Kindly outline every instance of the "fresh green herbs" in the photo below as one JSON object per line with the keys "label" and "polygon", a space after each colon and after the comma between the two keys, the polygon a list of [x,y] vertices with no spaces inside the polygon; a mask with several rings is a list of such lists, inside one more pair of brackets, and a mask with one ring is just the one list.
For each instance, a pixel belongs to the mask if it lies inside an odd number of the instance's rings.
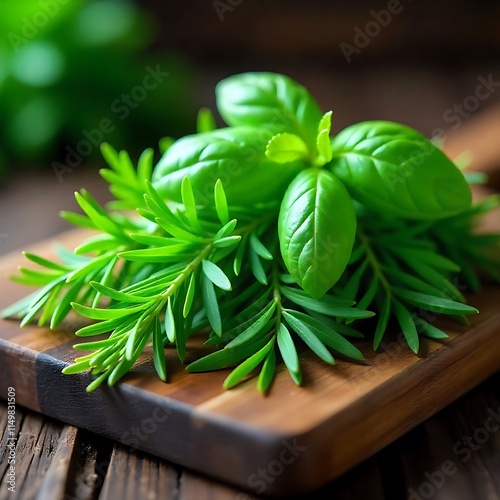
{"label": "fresh green herbs", "polygon": [[127,153],[102,145],[102,152],[110,168],[100,171],[115,199],[103,208],[84,190],[75,196],[85,215],[62,213],[65,220],[96,232],[73,251],[61,250],[58,263],[32,254],[25,254],[38,268],[20,268],[18,282],[42,288],[3,312],[3,316],[20,316],[23,325],[37,319],[39,325],[58,326],[72,309],[93,322],[77,331],[77,337],[97,337],[75,345],[75,349],[88,352],[63,371],[68,374],[89,371],[95,376],[87,390],[93,390],[106,380],[111,386],[130,371],[145,349],[150,348],[156,371],[163,381],[169,376],[164,346],[173,345],[181,362],[190,359],[190,336],[200,333],[213,351],[187,365],[188,372],[198,372],[234,367],[223,384],[227,389],[256,374],[258,390],[268,391],[278,364],[283,363],[295,384],[301,384],[300,352],[308,348],[322,361],[334,365],[334,355],[360,362],[364,357],[353,343],[367,332],[373,332],[373,347],[377,349],[391,324],[399,325],[411,350],[418,352],[421,335],[438,341],[447,335],[434,324],[438,314],[445,314],[462,322],[478,311],[465,303],[463,289],[479,290],[481,271],[500,279],[499,234],[476,234],[476,220],[500,204],[495,196],[471,206],[471,192],[462,172],[432,143],[413,129],[390,122],[366,122],[351,126],[330,140],[332,112],[323,114],[307,90],[283,75],[257,73],[233,76],[217,86],[217,106],[228,127],[216,130],[214,117],[206,108],[199,113],[197,134],[174,141],[164,139],[160,146],[163,156],[154,169],[152,149],[144,152],[135,168]]}

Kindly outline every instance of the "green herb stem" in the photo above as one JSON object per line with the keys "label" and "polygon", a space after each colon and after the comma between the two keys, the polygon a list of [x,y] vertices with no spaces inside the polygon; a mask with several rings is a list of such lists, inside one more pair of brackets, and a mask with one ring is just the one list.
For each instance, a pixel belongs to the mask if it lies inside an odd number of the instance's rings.
{"label": "green herb stem", "polygon": [[380,281],[386,293],[390,297],[392,297],[392,290],[391,286],[383,272],[379,262],[374,252],[370,242],[370,238],[364,234],[360,229],[358,232],[362,244],[365,249],[367,258],[369,263],[372,268],[375,275]]}

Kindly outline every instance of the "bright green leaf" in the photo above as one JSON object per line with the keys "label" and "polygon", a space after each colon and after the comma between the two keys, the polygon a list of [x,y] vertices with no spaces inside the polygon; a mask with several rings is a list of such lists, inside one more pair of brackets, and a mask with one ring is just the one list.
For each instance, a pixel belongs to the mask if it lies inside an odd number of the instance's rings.
{"label": "bright green leaf", "polygon": [[158,375],[161,380],[166,381],[167,376],[165,355],[162,334],[160,324],[158,318],[156,317],[153,324],[153,356],[154,364],[156,371]]}
{"label": "bright green leaf", "polygon": [[183,317],[186,318],[190,311],[193,304],[195,295],[196,287],[196,276],[194,272],[193,272],[190,277],[189,283],[183,307]]}
{"label": "bright green leaf", "polygon": [[299,361],[296,349],[292,338],[286,326],[282,323],[281,323],[278,330],[277,339],[279,349],[284,362],[290,372],[297,372],[300,370]]}
{"label": "bright green leaf", "polygon": [[215,184],[214,193],[214,197],[216,209],[219,219],[222,224],[226,225],[229,221],[229,215],[226,195],[221,181],[219,178]]}
{"label": "bright green leaf", "polygon": [[282,164],[300,160],[307,160],[310,154],[307,146],[301,138],[293,134],[285,133],[281,133],[272,137],[266,147],[266,157],[271,161]]}
{"label": "bright green leaf", "polygon": [[393,299],[392,301],[395,315],[401,328],[405,338],[410,348],[414,353],[418,353],[419,347],[419,339],[415,323],[409,310],[397,300]]}
{"label": "bright green leaf", "polygon": [[310,169],[299,174],[290,185],[281,204],[278,226],[281,252],[287,269],[301,287],[314,298],[320,298],[338,281],[348,262],[354,242],[356,227],[356,218],[352,202],[346,190],[334,175],[324,170]]}
{"label": "bright green leaf", "polygon": [[334,364],[334,358],[324,345],[311,330],[307,325],[288,312],[283,310],[283,316],[292,328],[316,355],[329,364]]}
{"label": "bright green leaf", "polygon": [[334,154],[329,167],[345,184],[353,196],[360,202],[374,210],[410,219],[438,219],[454,215],[468,208],[471,202],[471,191],[463,175],[450,159],[430,141],[413,129],[396,123],[381,121],[372,121],[355,124],[345,129],[333,139],[332,146]]}
{"label": "bright green leaf", "polygon": [[276,357],[275,350],[271,349],[267,355],[257,381],[257,388],[260,392],[265,393],[269,388],[274,378],[276,365]]}
{"label": "bright green leaf", "polygon": [[219,83],[216,88],[216,95],[217,107],[225,122],[231,126],[240,125],[248,125],[262,129],[268,129],[275,134],[282,132],[288,132],[298,135],[309,145],[311,150],[314,146],[318,124],[322,116],[320,109],[314,100],[305,88],[286,76],[273,73],[257,73],[253,72],[237,75],[227,78]]}
{"label": "bright green leaf", "polygon": [[212,262],[207,260],[202,260],[202,269],[204,273],[210,280],[213,284],[224,290],[228,291],[232,289],[230,281],[222,269]]}
{"label": "bright green leaf", "polygon": [[271,319],[276,309],[276,302],[274,301],[267,306],[266,305],[265,313],[263,314],[245,330],[241,333],[233,340],[226,345],[224,349],[232,349],[236,347],[254,340],[264,329]]}
{"label": "bright green leaf", "polygon": [[254,370],[266,357],[274,345],[274,338],[272,338],[265,346],[250,357],[232,371],[224,381],[223,386],[226,389],[233,387]]}
{"label": "bright green leaf", "polygon": [[172,308],[172,297],[170,296],[167,301],[167,306],[165,312],[165,329],[167,337],[170,342],[175,342],[176,336],[176,320]]}
{"label": "bright green leaf", "polygon": [[402,289],[398,288],[394,288],[394,294],[398,297],[414,306],[428,310],[444,314],[452,314],[466,315],[477,314],[479,311],[475,308],[469,305],[443,298]]}
{"label": "bright green leaf", "polygon": [[216,334],[220,336],[222,332],[222,328],[221,317],[216,294],[214,288],[212,281],[204,274],[202,276],[202,295],[204,308],[208,319],[211,326]]}

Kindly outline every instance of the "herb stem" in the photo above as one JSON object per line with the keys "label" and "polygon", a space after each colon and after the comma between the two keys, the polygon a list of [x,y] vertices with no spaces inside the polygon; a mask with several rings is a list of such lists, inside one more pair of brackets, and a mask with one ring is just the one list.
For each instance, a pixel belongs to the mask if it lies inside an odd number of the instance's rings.
{"label": "herb stem", "polygon": [[367,258],[369,263],[372,268],[375,275],[379,280],[382,285],[388,296],[392,297],[392,290],[390,285],[388,281],[383,272],[379,262],[373,250],[370,242],[370,238],[364,234],[360,228],[359,233],[362,244],[365,249]]}
{"label": "herb stem", "polygon": [[209,254],[212,249],[213,242],[206,246],[184,269],[172,282],[165,291],[160,295],[160,299],[158,304],[154,310],[154,314],[159,314],[163,308],[169,297],[171,297],[178,289],[182,284],[201,263]]}

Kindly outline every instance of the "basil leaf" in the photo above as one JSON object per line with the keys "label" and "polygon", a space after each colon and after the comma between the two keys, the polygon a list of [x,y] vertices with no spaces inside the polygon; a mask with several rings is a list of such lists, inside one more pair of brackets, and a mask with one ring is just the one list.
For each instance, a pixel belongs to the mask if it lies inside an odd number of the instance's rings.
{"label": "basil leaf", "polygon": [[356,220],[352,202],[342,183],[332,174],[325,170],[313,168],[301,172],[293,181],[286,192],[280,210],[278,229],[281,252],[287,269],[301,287],[314,298],[319,298],[336,283],[344,271],[350,256],[355,238]]}
{"label": "basil leaf", "polygon": [[344,130],[332,140],[333,159],[328,166],[344,183],[354,198],[371,209],[410,219],[435,219],[451,216],[465,210],[471,204],[471,194],[470,189],[463,175],[449,158],[420,133],[406,126],[390,122],[380,121],[371,121],[352,125]]}
{"label": "basil leaf", "polygon": [[269,130],[273,135],[282,132],[289,132],[297,135],[305,141],[311,151],[315,151],[315,146],[318,124],[322,118],[322,114],[316,102],[305,88],[284,75],[269,73],[246,73],[227,78],[219,83],[216,88],[216,99],[219,112],[226,123],[231,126],[248,125]]}
{"label": "basil leaf", "polygon": [[304,167],[300,161],[279,165],[266,158],[265,154],[266,146],[271,136],[251,127],[238,127],[222,129],[184,137],[175,142],[166,152],[160,160],[153,173],[153,185],[162,198],[180,202],[182,182],[186,176],[190,179],[196,200],[199,206],[214,205],[214,184],[219,180],[223,184],[228,205],[249,206],[281,199],[288,185],[294,177]]}

